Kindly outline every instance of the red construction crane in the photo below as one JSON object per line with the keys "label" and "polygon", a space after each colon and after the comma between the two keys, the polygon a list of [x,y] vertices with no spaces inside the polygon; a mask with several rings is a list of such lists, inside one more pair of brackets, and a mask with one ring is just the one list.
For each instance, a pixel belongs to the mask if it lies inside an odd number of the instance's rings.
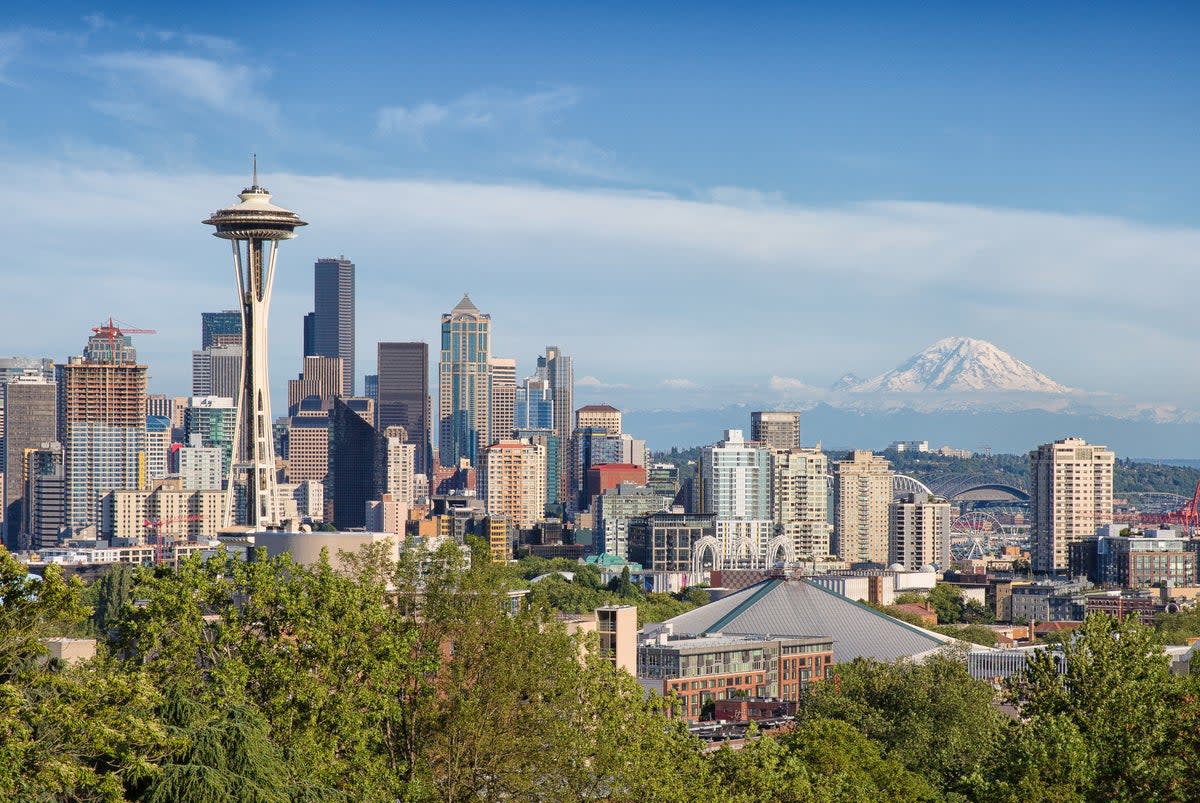
{"label": "red construction crane", "polygon": [[157,330],[136,328],[124,325],[118,326],[114,323],[114,319],[110,315],[107,324],[102,323],[98,326],[92,328],[93,333],[109,340],[110,352],[115,362],[117,356],[116,340],[119,336],[127,334],[156,334]]}
{"label": "red construction crane", "polygon": [[1163,524],[1176,525],[1191,529],[1200,527],[1200,481],[1198,481],[1192,498],[1184,503],[1179,509],[1165,513],[1151,514],[1141,514],[1140,519],[1141,524]]}
{"label": "red construction crane", "polygon": [[164,538],[161,531],[163,527],[179,523],[201,521],[205,518],[197,513],[185,516],[163,519],[145,519],[142,525],[153,530],[153,541],[155,548],[155,562],[160,565],[163,561],[163,554]]}

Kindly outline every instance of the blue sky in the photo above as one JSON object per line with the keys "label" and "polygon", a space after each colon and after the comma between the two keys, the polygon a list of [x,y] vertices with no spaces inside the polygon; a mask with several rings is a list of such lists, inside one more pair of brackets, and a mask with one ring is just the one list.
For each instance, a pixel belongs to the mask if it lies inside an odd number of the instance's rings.
{"label": "blue sky", "polygon": [[259,152],[263,183],[313,223],[283,253],[272,318],[272,367],[278,386],[299,367],[300,317],[311,305],[311,262],[342,253],[359,264],[359,374],[369,369],[378,339],[436,339],[438,316],[466,292],[494,318],[496,354],[517,357],[523,374],[546,343],[573,351],[588,393],[630,406],[710,406],[725,401],[764,401],[853,372],[871,376],[947,334],[986,338],[1067,385],[1187,405],[1200,384],[1189,369],[1200,346],[1192,312],[1200,267],[1197,12],[1189,4],[761,4],[471,5],[257,4],[249,21],[243,4],[61,4],[51,11],[7,8],[0,29],[0,201],[10,255],[2,286],[11,299],[0,322],[0,352],[54,356],[78,352],[90,326],[109,314],[160,334],[137,339],[157,391],[185,392],[202,310],[228,307],[234,295],[226,252],[198,223],[245,185],[249,152]]}

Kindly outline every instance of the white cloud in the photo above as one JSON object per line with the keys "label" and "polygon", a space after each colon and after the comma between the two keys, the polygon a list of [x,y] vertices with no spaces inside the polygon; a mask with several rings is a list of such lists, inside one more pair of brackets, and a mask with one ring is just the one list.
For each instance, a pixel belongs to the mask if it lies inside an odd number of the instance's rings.
{"label": "white cloud", "polygon": [[791,377],[776,375],[772,375],[769,380],[768,385],[769,390],[777,392],[784,392],[793,393],[797,392],[806,393],[812,393],[818,390],[799,379]]}
{"label": "white cloud", "polygon": [[399,107],[382,108],[378,113],[378,131],[387,134],[401,134],[420,139],[428,128],[441,124],[449,117],[450,111],[448,107],[430,103],[424,103],[411,108]]}
{"label": "white cloud", "polygon": [[[1014,353],[1038,355],[1038,369],[1069,385],[1127,393],[1140,387],[1173,388],[1169,401],[1186,406],[1200,382],[1173,369],[1195,356],[1200,338],[1190,327],[1191,293],[1162,292],[1197,274],[1200,230],[1143,225],[1117,219],[933,204],[881,203],[838,208],[785,205],[753,209],[630,191],[570,190],[542,186],[272,174],[264,178],[281,205],[296,209],[313,224],[283,249],[272,320],[273,367],[283,377],[297,370],[299,317],[311,307],[311,260],[343,251],[359,265],[359,340],[367,366],[376,340],[436,340],[437,314],[453,305],[465,287],[495,322],[495,353],[517,356],[526,372],[529,358],[554,341],[575,357],[580,389],[648,393],[660,387],[663,366],[698,386],[694,395],[728,400],[738,384],[765,392],[805,392],[797,375],[834,378],[849,370],[869,375],[885,370],[950,330],[1005,343]],[[116,159],[102,169],[0,158],[0,201],[26,271],[6,279],[6,295],[26,299],[0,321],[0,339],[11,352],[64,356],[82,343],[77,330],[109,313],[161,331],[146,347],[165,351],[153,364],[165,390],[184,389],[197,311],[229,305],[231,289],[223,250],[206,246],[199,218],[233,199],[246,177],[196,174],[165,177]],[[37,314],[46,286],[55,286],[57,326],[47,329]],[[397,250],[430,281],[413,285],[410,272],[395,270]],[[156,304],[143,293],[146,287],[170,288],[172,305]],[[538,289],[538,316],[528,315],[532,288]],[[27,200],[30,186],[38,186],[36,205]]]}
{"label": "white cloud", "polygon": [[726,186],[710,188],[707,192],[707,198],[715,203],[752,209],[773,206],[779,206],[785,204],[786,200],[782,193],[777,191],[768,192],[740,187]]}
{"label": "white cloud", "polygon": [[[277,115],[277,107],[261,92],[260,85],[270,75],[268,70],[244,64],[232,64],[189,55],[141,51],[131,51],[105,54],[93,57],[91,63],[116,78],[122,87],[132,80],[142,92],[153,92],[156,103],[171,103],[182,106],[200,105],[210,111],[252,119],[262,123],[272,123]],[[138,101],[145,100],[139,92]]]}
{"label": "white cloud", "polygon": [[434,128],[486,130],[515,129],[525,132],[540,131],[553,122],[556,114],[576,104],[578,95],[572,88],[559,88],[521,95],[508,91],[490,90],[474,92],[447,103],[423,102],[415,105],[382,107],[377,113],[377,131],[385,135],[401,135],[420,140]]}
{"label": "white cloud", "polygon": [[700,387],[697,383],[692,380],[685,378],[668,378],[663,380],[658,384],[664,388],[678,390],[694,390]]}

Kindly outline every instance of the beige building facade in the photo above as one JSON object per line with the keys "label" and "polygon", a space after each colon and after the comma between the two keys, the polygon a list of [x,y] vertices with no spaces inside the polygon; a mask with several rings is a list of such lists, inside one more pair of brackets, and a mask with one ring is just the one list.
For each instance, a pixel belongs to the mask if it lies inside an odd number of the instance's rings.
{"label": "beige building facade", "polygon": [[1030,507],[1033,517],[1031,536],[1032,569],[1037,572],[1061,572],[1068,569],[1069,544],[1095,534],[1097,527],[1113,523],[1113,477],[1115,454],[1104,446],[1090,444],[1080,438],[1071,437],[1040,446],[1030,453]]}
{"label": "beige building facade", "polygon": [[837,542],[837,553],[842,560],[852,563],[865,562],[886,563],[888,558],[889,508],[893,498],[892,487],[893,472],[888,461],[870,451],[855,450],[849,460],[837,462],[835,478],[835,517]]}

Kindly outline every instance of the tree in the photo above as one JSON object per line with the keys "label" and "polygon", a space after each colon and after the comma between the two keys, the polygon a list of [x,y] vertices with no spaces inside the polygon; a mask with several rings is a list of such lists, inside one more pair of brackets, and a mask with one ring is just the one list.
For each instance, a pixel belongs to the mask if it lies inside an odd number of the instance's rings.
{"label": "tree", "polygon": [[791,733],[778,738],[764,737],[753,741],[737,753],[724,748],[714,755],[712,762],[722,786],[730,791],[730,799],[739,802],[770,800],[804,803],[811,801],[839,801],[869,803],[876,801],[929,801],[938,799],[937,791],[926,781],[900,764],[881,755],[880,746],[846,723],[823,718],[813,718]]}
{"label": "tree", "polygon": [[884,756],[935,782],[941,789],[962,789],[963,777],[989,767],[1005,718],[992,706],[993,692],[989,685],[971,678],[960,655],[949,652],[928,657],[920,663],[902,661],[892,664],[860,659],[838,667],[835,679],[815,685],[799,714],[804,723],[813,718],[837,719],[847,723],[880,746]]}
{"label": "tree", "polygon": [[93,611],[91,620],[95,633],[106,634],[115,624],[124,607],[131,601],[131,593],[134,582],[135,568],[128,563],[117,563],[111,565],[89,589]]}
{"label": "tree", "polygon": [[[1043,650],[1033,654],[1023,675],[1013,685],[1010,696],[1035,731],[1055,734],[1081,765],[1092,770],[1072,780],[1087,799],[1195,800],[1200,791],[1193,764],[1200,742],[1196,728],[1200,721],[1197,679],[1175,677],[1169,673],[1168,661],[1154,632],[1131,617],[1118,621],[1104,614],[1090,614],[1059,650]],[[1020,763],[1036,766],[1038,757],[1030,740],[1024,740],[1030,750],[1019,756]]]}
{"label": "tree", "polygon": [[78,580],[65,581],[58,566],[47,565],[43,579],[29,578],[25,568],[0,547],[0,800],[121,800],[125,785],[154,772],[154,761],[165,749],[166,735],[152,715],[158,693],[143,675],[124,675],[102,657],[76,666],[61,666],[47,660],[43,638],[73,632],[87,617]]}

